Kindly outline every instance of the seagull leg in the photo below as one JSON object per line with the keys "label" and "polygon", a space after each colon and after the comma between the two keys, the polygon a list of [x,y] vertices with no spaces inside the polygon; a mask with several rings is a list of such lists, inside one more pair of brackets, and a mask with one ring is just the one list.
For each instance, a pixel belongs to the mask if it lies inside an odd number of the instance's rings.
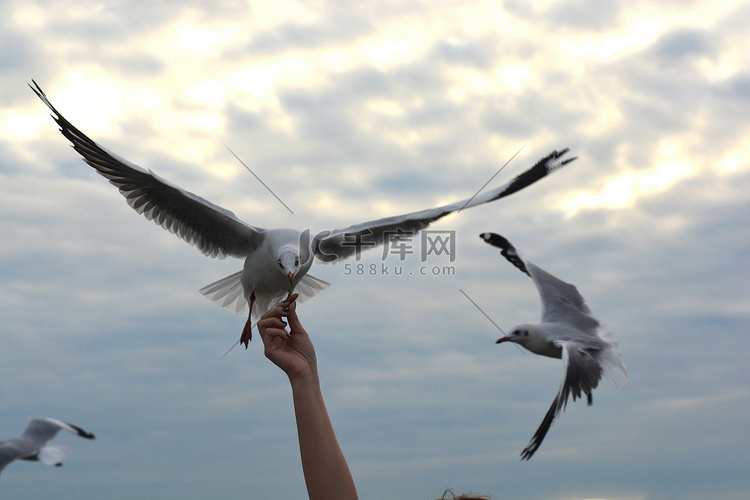
{"label": "seagull leg", "polygon": [[250,310],[248,315],[248,319],[243,329],[240,341],[240,343],[244,344],[246,349],[248,348],[249,342],[252,338],[252,317],[253,307],[255,300],[255,294],[253,290],[250,295],[249,306],[250,304]]}

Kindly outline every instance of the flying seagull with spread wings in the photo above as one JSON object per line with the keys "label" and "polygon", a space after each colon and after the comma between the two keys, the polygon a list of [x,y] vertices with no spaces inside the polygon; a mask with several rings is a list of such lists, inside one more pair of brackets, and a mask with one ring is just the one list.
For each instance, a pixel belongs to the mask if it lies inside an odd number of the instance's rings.
{"label": "flying seagull with spread wings", "polygon": [[412,236],[433,222],[453,212],[502,198],[527,187],[577,158],[564,158],[569,149],[554,151],[540,160],[531,168],[503,186],[459,202],[435,208],[366,222],[341,229],[323,231],[313,236],[309,230],[279,229],[266,229],[246,224],[233,213],[181,188],[109,151],[92,140],[74,126],[57,111],[37,84],[33,82],[32,90],[49,108],[62,133],[88,164],[117,187],[133,209],[196,247],[207,256],[222,258],[229,256],[246,259],[242,270],[206,286],[199,291],[222,307],[248,317],[240,339],[246,348],[251,338],[252,320],[260,317],[283,297],[295,291],[299,294],[299,303],[329,286],[326,282],[307,274],[315,258],[325,262],[334,262],[355,255],[358,251]]}
{"label": "flying seagull with spread wings", "polygon": [[486,242],[501,249],[501,254],[512,264],[531,277],[537,288],[542,300],[542,318],[539,324],[524,324],[514,327],[508,335],[499,339],[496,343],[509,342],[517,343],[533,353],[563,360],[563,378],[557,395],[535,434],[521,454],[522,460],[529,460],[538,449],[555,419],[565,407],[570,395],[575,400],[586,394],[588,405],[592,405],[592,392],[598,385],[603,375],[616,387],[626,389],[629,385],[627,372],[614,336],[591,312],[576,287],[559,279],[526,260],[521,255],[507,239],[494,233],[483,233],[479,236]]}
{"label": "flying seagull with spread wings", "polygon": [[57,446],[47,445],[61,430],[65,430],[87,439],[94,439],[95,435],[74,425],[49,418],[33,418],[21,436],[0,442],[0,471],[12,462],[18,459],[33,461],[39,461],[47,465],[61,466],[64,459],[70,456],[71,451],[69,446]]}

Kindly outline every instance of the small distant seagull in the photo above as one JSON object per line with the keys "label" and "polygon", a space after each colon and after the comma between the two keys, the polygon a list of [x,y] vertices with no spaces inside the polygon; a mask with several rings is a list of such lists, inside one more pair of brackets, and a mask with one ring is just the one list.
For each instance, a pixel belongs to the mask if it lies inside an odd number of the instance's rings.
{"label": "small distant seagull", "polygon": [[497,343],[509,341],[519,344],[535,354],[562,359],[564,372],[559,391],[551,406],[533,437],[521,454],[522,460],[529,460],[539,447],[553,422],[566,405],[570,394],[574,400],[586,394],[588,405],[592,404],[592,392],[597,386],[603,374],[616,387],[624,389],[629,387],[628,375],[613,334],[593,316],[576,287],[557,278],[523,258],[511,243],[503,237],[494,233],[483,233],[479,236],[486,242],[501,249],[501,254],[510,262],[532,278],[539,292],[542,302],[542,318],[539,324],[525,324],[514,327],[508,335],[499,339]]}
{"label": "small distant seagull", "polygon": [[46,444],[55,437],[60,430],[65,430],[87,439],[94,439],[95,435],[74,425],[49,418],[33,418],[21,436],[4,441],[0,441],[0,472],[9,464],[18,459],[33,461],[39,461],[47,465],[62,466],[62,461],[72,454],[69,446],[50,446]]}
{"label": "small distant seagull", "polygon": [[62,133],[87,163],[119,189],[132,208],[197,248],[207,256],[222,258],[228,256],[246,259],[242,270],[204,287],[199,291],[222,307],[248,317],[240,339],[246,348],[251,338],[252,320],[260,317],[282,298],[296,290],[300,302],[317,294],[330,284],[306,274],[316,258],[324,262],[333,262],[351,257],[363,250],[413,236],[433,222],[453,212],[502,198],[526,187],[577,158],[562,158],[569,150],[554,151],[540,160],[531,168],[503,186],[459,202],[435,208],[366,222],[341,229],[323,231],[312,237],[310,230],[278,229],[264,229],[244,223],[231,212],[177,186],[105,149],[85,135],[58,112],[38,85],[34,82],[32,89],[49,108]]}

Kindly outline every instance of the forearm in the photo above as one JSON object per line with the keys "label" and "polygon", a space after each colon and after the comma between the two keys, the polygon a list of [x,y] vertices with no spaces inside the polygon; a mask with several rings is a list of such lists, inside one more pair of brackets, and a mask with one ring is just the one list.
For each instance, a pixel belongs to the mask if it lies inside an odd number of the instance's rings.
{"label": "forearm", "polygon": [[291,380],[300,451],[304,475],[310,500],[354,500],[358,498],[353,480],[346,461],[337,440],[327,412],[316,373]]}

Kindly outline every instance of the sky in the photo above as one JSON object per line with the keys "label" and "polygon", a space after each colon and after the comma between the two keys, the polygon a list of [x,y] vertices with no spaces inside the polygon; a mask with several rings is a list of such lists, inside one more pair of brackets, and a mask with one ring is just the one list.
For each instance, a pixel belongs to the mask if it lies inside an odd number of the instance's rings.
{"label": "sky", "polygon": [[[569,147],[578,160],[514,196],[443,218],[430,228],[452,236],[456,253],[422,257],[419,238],[404,257],[378,249],[363,253],[360,261],[314,265],[309,273],[332,284],[297,310],[315,343],[328,411],[362,499],[438,499],[446,488],[507,499],[745,499],[750,489],[750,272],[747,261],[750,244],[750,2],[542,1],[156,1],[152,2],[0,0],[0,439],[19,435],[32,417],[47,416],[74,423],[96,434],[94,442],[60,434],[56,442],[75,448],[62,469],[15,461],[0,476],[0,497],[78,499],[306,498],[289,388],[285,375],[264,357],[259,338],[219,359],[238,340],[245,319],[215,306],[197,289],[242,268],[239,259],[212,260],[128,208],[122,196],[72,150],[27,84],[34,78],[63,116],[107,149],[231,211],[253,226],[325,230],[456,201],[507,181],[553,150]],[[616,334],[632,386],[623,392],[602,381],[589,408],[581,401],[569,404],[529,463],[519,458],[558,390],[562,364],[495,341],[502,334],[465,298],[463,291],[504,330],[540,318],[540,302],[533,283],[477,237],[486,230],[502,234],[535,264],[578,287],[592,309]],[[284,206],[234,158],[227,146],[289,207]]]}

